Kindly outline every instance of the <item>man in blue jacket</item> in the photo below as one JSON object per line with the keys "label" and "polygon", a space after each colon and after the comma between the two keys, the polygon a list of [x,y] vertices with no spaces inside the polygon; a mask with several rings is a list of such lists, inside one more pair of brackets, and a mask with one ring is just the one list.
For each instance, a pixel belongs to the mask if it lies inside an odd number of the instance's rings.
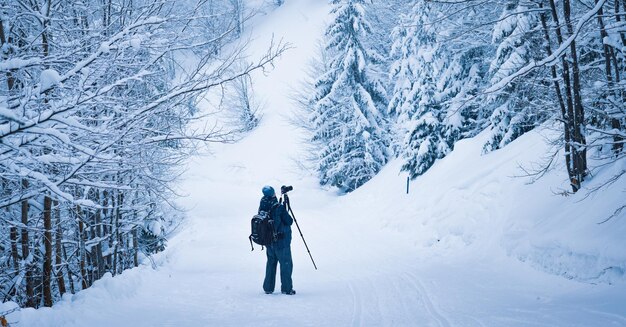
{"label": "man in blue jacket", "polygon": [[293,265],[290,246],[292,235],[291,227],[293,220],[284,205],[279,203],[274,190],[271,186],[266,186],[262,188],[263,197],[260,202],[259,211],[269,212],[274,221],[274,225],[275,231],[278,235],[278,239],[266,248],[267,260],[265,277],[263,287],[266,294],[272,294],[275,287],[277,264],[280,263],[281,293],[289,295],[296,294],[292,284],[292,277]]}

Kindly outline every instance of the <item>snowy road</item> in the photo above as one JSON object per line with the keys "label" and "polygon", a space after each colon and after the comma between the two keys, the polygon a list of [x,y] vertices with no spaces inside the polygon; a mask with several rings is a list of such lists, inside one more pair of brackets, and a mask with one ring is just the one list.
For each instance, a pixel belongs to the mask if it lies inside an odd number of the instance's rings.
{"label": "snowy road", "polygon": [[[414,207],[403,195],[405,177],[397,175],[397,164],[392,164],[378,180],[349,196],[340,197],[319,188],[314,177],[300,169],[293,159],[303,156],[298,130],[288,123],[292,102],[292,88],[298,84],[323,32],[328,7],[320,0],[293,0],[266,16],[255,18],[251,55],[262,53],[273,35],[294,45],[276,64],[276,69],[267,75],[255,75],[255,90],[267,101],[261,126],[240,143],[213,148],[215,154],[193,158],[181,188],[189,195],[182,204],[190,209],[187,220],[164,253],[156,256],[158,266],[154,270],[148,265],[128,271],[115,278],[105,277],[89,289],[60,302],[50,309],[23,310],[22,319],[16,326],[426,326],[626,326],[626,305],[615,299],[624,299],[624,287],[585,284],[546,274],[506,255],[497,241],[486,234],[468,232],[478,219],[493,213],[504,181],[479,181],[451,170],[438,176],[449,176],[457,181],[454,188],[432,190],[438,218],[455,215],[451,200],[464,207],[466,226],[449,226],[447,235],[416,238],[413,231],[431,232],[438,223],[422,216],[435,210]],[[257,208],[264,184],[294,186],[291,199],[294,211],[319,270],[314,269],[295,227],[293,243],[295,296],[265,295],[261,289],[266,254],[258,249],[251,253],[248,239],[250,218]],[[484,169],[483,175],[508,162],[506,158]],[[432,247],[424,247],[421,240],[431,238]],[[395,218],[408,216],[422,219],[400,220]]]}

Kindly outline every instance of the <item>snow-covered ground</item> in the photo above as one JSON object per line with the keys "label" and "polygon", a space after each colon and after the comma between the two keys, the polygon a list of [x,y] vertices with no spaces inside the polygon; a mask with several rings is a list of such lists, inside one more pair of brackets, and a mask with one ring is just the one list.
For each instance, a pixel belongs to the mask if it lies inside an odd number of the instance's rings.
{"label": "snow-covered ground", "polygon": [[[565,188],[563,169],[556,169],[534,184],[528,185],[529,178],[512,178],[547,153],[547,128],[529,133],[502,150],[480,156],[485,134],[459,143],[454,152],[410,184],[410,194],[406,194],[406,174],[398,174],[401,163],[395,160],[364,187],[344,197],[319,187],[315,178],[294,160],[304,155],[300,131],[287,122],[294,105],[289,95],[301,78],[322,34],[329,7],[321,0],[293,0],[255,20],[250,55],[262,53],[272,36],[290,42],[295,47],[282,56],[271,73],[255,76],[255,89],[266,102],[262,124],[240,143],[212,147],[213,154],[192,158],[181,189],[189,195],[181,202],[190,212],[179,233],[170,242],[166,251],[156,256],[156,269],[148,264],[96,282],[92,288],[66,297],[52,308],[24,309],[8,316],[11,326],[475,326],[626,326],[626,221],[624,215],[598,225],[624,199],[624,185],[618,183],[581,202],[582,195],[566,197],[554,194]],[[319,269],[315,271],[294,224],[293,244],[295,296],[265,295],[261,289],[266,253],[249,249],[249,220],[256,211],[264,184],[295,186],[291,195],[292,207]],[[593,179],[599,181],[621,167],[614,166],[598,172]]]}

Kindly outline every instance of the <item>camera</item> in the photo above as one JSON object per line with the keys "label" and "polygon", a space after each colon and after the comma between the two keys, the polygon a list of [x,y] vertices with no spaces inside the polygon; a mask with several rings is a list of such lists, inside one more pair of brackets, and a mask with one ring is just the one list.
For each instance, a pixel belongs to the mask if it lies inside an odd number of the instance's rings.
{"label": "camera", "polygon": [[288,192],[293,190],[293,186],[287,186],[283,185],[282,187],[281,185],[281,194],[284,194]]}

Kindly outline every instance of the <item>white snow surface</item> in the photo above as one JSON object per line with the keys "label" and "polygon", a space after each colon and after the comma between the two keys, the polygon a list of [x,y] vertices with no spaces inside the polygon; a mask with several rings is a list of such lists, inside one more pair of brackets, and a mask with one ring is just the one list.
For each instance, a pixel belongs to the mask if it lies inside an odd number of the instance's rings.
{"label": "white snow surface", "polygon": [[40,89],[42,90],[46,90],[60,83],[62,79],[60,75],[56,70],[52,69],[46,69],[41,72],[40,81]]}
{"label": "white snow surface", "polygon": [[[565,171],[560,166],[532,185],[527,178],[513,178],[523,173],[518,166],[530,167],[549,151],[546,138],[553,135],[547,128],[531,132],[501,150],[480,156],[487,133],[460,142],[449,156],[437,162],[427,173],[410,183],[410,194],[406,195],[406,174],[399,173],[401,161],[391,161],[375,179],[345,197],[319,186],[315,177],[293,159],[303,157],[302,132],[286,121],[295,105],[289,98],[292,88],[301,80],[328,18],[329,6],[320,0],[287,0],[284,5],[254,20],[250,56],[262,54],[273,34],[295,46],[278,60],[271,73],[254,75],[255,90],[267,100],[261,125],[239,143],[212,147],[212,153],[192,158],[180,189],[189,195],[181,203],[189,209],[188,218],[163,253],[155,255],[156,267],[147,263],[113,278],[109,274],[85,291],[66,296],[51,308],[23,309],[7,316],[11,326],[449,326],[626,326],[626,218],[623,214],[603,224],[598,224],[625,200],[623,179],[584,200],[582,194],[566,197],[556,194],[561,189],[567,189]],[[295,296],[263,294],[262,283],[265,266],[265,251],[251,251],[248,239],[250,218],[257,210],[263,184],[278,188],[284,184],[295,186],[291,194],[293,209],[319,270],[315,271],[295,225],[292,244]],[[589,186],[626,167],[624,161],[597,172]],[[0,312],[14,308],[14,303],[0,304]]]}

